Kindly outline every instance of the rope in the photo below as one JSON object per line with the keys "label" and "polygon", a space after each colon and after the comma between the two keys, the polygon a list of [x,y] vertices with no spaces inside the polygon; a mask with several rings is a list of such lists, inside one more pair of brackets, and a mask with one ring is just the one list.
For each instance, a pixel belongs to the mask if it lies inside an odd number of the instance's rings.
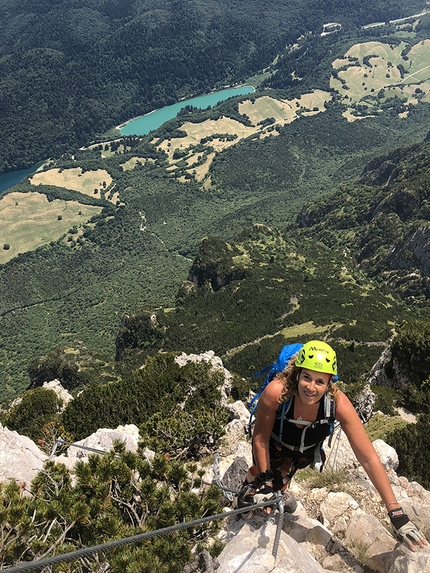
{"label": "rope", "polygon": [[332,465],[331,466],[335,471],[336,467],[337,455],[338,453],[340,441],[342,433],[342,430],[339,424],[335,430],[334,430],[333,434],[337,432],[336,439],[336,444],[332,447],[329,455],[327,459],[327,465],[329,465],[330,459],[334,453],[334,457]]}
{"label": "rope", "polygon": [[101,552],[109,551],[115,548],[134,543],[138,543],[147,539],[154,537],[168,534],[179,530],[197,526],[201,524],[226,518],[235,515],[239,515],[247,512],[266,507],[271,506],[280,501],[276,498],[245,508],[241,508],[220,514],[201,518],[190,522],[186,522],[160,529],[98,545],[88,548],[84,548],[61,555],[55,556],[41,560],[22,564],[17,566],[4,568],[2,570],[8,573],[24,573],[32,571],[40,571],[46,567],[65,562],[69,562],[79,558]]}

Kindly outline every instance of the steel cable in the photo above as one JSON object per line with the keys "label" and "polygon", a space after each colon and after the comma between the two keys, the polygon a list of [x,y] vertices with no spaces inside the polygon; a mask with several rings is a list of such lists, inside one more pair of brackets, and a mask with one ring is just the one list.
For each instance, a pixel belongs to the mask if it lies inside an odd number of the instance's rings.
{"label": "steel cable", "polygon": [[101,552],[109,551],[116,548],[133,543],[138,543],[147,539],[154,537],[168,534],[179,530],[197,526],[208,522],[226,518],[234,515],[238,515],[258,509],[274,505],[279,503],[279,499],[277,498],[252,505],[251,507],[241,508],[215,515],[201,518],[190,522],[186,522],[160,529],[144,533],[98,545],[88,548],[84,548],[61,555],[55,556],[41,560],[26,563],[16,566],[1,569],[8,573],[23,573],[33,571],[40,571],[44,568],[64,562],[72,561],[81,557],[90,555]]}

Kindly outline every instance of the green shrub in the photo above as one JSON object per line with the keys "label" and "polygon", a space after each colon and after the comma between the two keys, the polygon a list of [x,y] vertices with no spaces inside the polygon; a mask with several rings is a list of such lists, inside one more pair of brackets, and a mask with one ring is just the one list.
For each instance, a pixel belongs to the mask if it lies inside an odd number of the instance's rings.
{"label": "green shrub", "polygon": [[426,489],[430,489],[430,471],[428,461],[428,453],[430,446],[430,419],[428,415],[420,415],[416,424],[409,424],[403,428],[397,429],[389,433],[386,442],[395,448],[399,458],[399,465],[397,474],[406,476],[409,480],[417,481]]}
{"label": "green shrub", "polygon": [[21,434],[29,437],[36,443],[46,437],[42,429],[46,424],[57,420],[59,411],[62,405],[62,401],[57,395],[55,391],[42,388],[35,388],[24,393],[20,402],[7,413],[4,419],[4,423],[10,430],[14,430]]}
{"label": "green shrub", "polygon": [[135,424],[139,426],[150,419],[156,413],[165,419],[178,415],[178,404],[182,404],[182,411],[186,413],[200,412],[217,408],[220,404],[221,395],[219,389],[223,381],[223,376],[219,371],[215,371],[206,363],[188,363],[181,367],[176,363],[174,353],[163,353],[148,358],[143,368],[134,371],[129,378],[108,384],[96,385],[86,389],[69,404],[61,416],[65,429],[77,439],[81,439],[96,431],[100,426],[113,428],[125,424]]}
{"label": "green shrub", "polygon": [[[0,549],[0,558],[3,568],[100,544],[148,531],[155,530],[220,512],[220,489],[213,487],[191,491],[196,485],[195,476],[177,461],[169,461],[158,455],[150,465],[140,455],[124,451],[124,446],[118,446],[105,456],[92,455],[87,463],[77,463],[76,478],[73,484],[69,472],[64,465],[48,461],[31,484],[32,497],[23,496],[20,487],[14,482],[0,485],[0,511],[2,515],[1,529],[4,542]],[[74,571],[98,571],[105,559],[109,559],[109,572],[120,573],[128,571],[167,573],[180,573],[191,557],[191,551],[197,542],[204,543],[215,534],[219,526],[218,522],[210,522],[194,528],[187,529],[150,539],[136,545],[132,544],[115,549],[106,555],[100,554],[94,561],[85,559],[85,563],[77,561],[68,566]]]}
{"label": "green shrub", "polygon": [[164,453],[176,459],[197,459],[211,453],[214,446],[225,433],[225,426],[228,421],[227,409],[219,407],[215,409],[203,408],[199,410],[187,412],[179,409],[174,415],[167,418],[158,413],[154,414],[150,419],[140,426],[141,445],[160,453]]}

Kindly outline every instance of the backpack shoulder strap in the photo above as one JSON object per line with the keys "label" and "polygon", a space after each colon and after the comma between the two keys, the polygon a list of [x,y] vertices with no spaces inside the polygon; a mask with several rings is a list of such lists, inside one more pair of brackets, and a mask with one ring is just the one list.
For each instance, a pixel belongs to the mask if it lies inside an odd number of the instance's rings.
{"label": "backpack shoulder strap", "polygon": [[288,361],[296,354],[297,354],[303,345],[302,343],[292,343],[294,344],[285,345],[281,350],[275,363],[273,363],[267,366],[255,374],[254,377],[257,377],[267,372],[266,377],[258,392],[253,397],[248,406],[250,413],[247,432],[250,437],[251,435],[251,428],[253,423],[253,419],[258,403],[258,399],[266,387],[274,378],[278,373],[283,371]]}
{"label": "backpack shoulder strap", "polygon": [[[304,443],[306,432],[309,428],[313,428],[321,424],[328,424],[330,433],[330,439],[333,434],[333,430],[335,419],[334,412],[335,414],[335,402],[333,397],[329,394],[325,394],[323,407],[324,409],[324,416],[315,422],[314,423],[301,420],[297,420],[289,418],[287,421],[291,423],[299,423],[304,426],[301,436],[300,446],[297,447],[297,451],[303,452],[304,448]],[[278,411],[278,418],[280,418],[280,427],[278,436],[272,433],[272,437],[285,447],[292,449],[296,449],[295,447],[285,444],[282,440],[284,422],[287,418],[287,414],[290,408],[293,399],[290,399],[282,405],[282,406]]]}

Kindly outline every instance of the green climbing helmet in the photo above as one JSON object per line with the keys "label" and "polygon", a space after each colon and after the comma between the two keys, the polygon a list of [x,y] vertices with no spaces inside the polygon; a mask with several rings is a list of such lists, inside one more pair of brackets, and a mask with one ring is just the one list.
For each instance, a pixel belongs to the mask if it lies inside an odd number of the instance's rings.
{"label": "green climbing helmet", "polygon": [[329,374],[333,376],[337,376],[337,365],[336,354],[332,347],[323,341],[313,340],[304,344],[300,350],[295,363],[297,367],[308,369]]}

